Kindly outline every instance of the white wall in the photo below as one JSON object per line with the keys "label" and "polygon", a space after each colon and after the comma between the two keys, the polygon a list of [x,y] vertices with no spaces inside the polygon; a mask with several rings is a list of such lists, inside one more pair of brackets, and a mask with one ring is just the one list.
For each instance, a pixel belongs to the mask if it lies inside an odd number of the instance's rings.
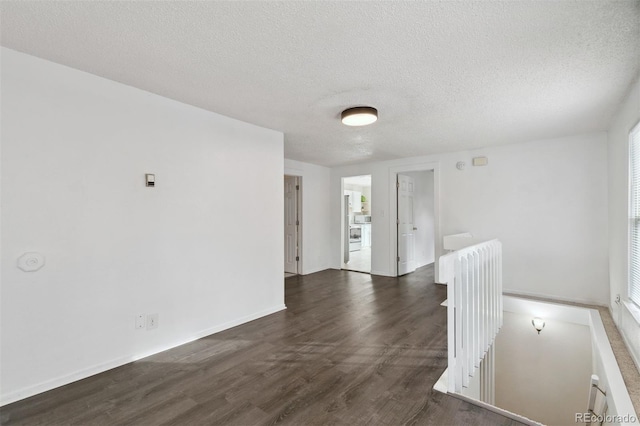
{"label": "white wall", "polygon": [[636,81],[615,117],[608,133],[608,183],[609,245],[609,275],[610,285],[609,304],[613,317],[628,345],[638,367],[640,370],[640,326],[623,305],[615,304],[616,295],[620,295],[623,300],[628,300],[628,206],[629,188],[628,184],[629,146],[629,133],[632,128],[640,119],[640,81]]}
{"label": "white wall", "polygon": [[[439,165],[436,193],[440,193],[439,219],[441,236],[467,231],[479,238],[499,238],[504,244],[504,289],[508,291],[606,305],[608,297],[606,134],[597,133],[557,139],[501,146],[479,150],[356,165],[332,169],[331,195],[332,265],[339,268],[340,221],[340,177],[372,173],[372,197],[375,201],[372,217],[373,224],[372,272],[382,275],[393,275],[394,263],[389,219],[391,202],[390,171],[395,168],[433,162]],[[485,154],[490,161],[487,167],[471,167],[471,158]],[[455,166],[459,160],[467,163],[466,170],[458,171]]]}
{"label": "white wall", "polygon": [[352,184],[348,183],[344,183],[344,190],[355,191],[361,192],[362,195],[364,195],[364,187],[361,185]]}
{"label": "white wall", "polygon": [[415,187],[414,196],[414,227],[418,229],[415,232],[415,244],[416,266],[418,268],[433,263],[435,259],[435,243],[434,245],[435,233],[434,198],[434,171],[417,171],[415,172],[404,172],[403,174],[414,178]]}
{"label": "white wall", "polygon": [[329,260],[331,251],[330,240],[329,206],[330,196],[329,186],[330,180],[330,169],[325,167],[297,161],[284,159],[285,174],[302,177],[302,254],[301,258],[302,268],[301,274],[308,274],[330,268]]}
{"label": "white wall", "polygon": [[574,422],[576,413],[585,413],[592,371],[592,352],[591,332],[588,326],[545,318],[546,326],[538,336],[532,325],[530,315],[504,311],[504,323],[495,341],[495,405],[506,410],[549,425],[568,425]]}
{"label": "white wall", "polygon": [[[577,383],[576,368],[583,361],[584,344],[578,341],[589,342],[579,336],[584,332],[579,328],[574,331],[565,327],[572,324],[589,327],[590,331],[591,349],[591,372],[599,377],[599,386],[607,392],[608,414],[627,416],[632,415],[637,416],[612,349],[599,312],[595,309],[588,309],[564,304],[548,303],[515,297],[505,296],[503,300],[505,314],[510,313],[518,314],[521,319],[517,325],[525,333],[532,332],[531,320],[535,317],[541,318],[547,323],[540,335],[551,333],[551,341],[547,338],[537,340],[538,335],[534,333],[521,336],[510,336],[509,331],[503,328],[498,336],[498,340],[505,342],[507,346],[497,349],[502,351],[502,358],[512,359],[519,355],[522,350],[528,348],[522,355],[520,366],[524,370],[529,366],[536,365],[537,375],[533,376],[530,371],[512,371],[517,368],[518,363],[512,363],[503,366],[502,379],[507,381],[506,387],[512,386],[509,382],[513,379],[521,378],[549,396],[557,396],[556,390],[572,382]],[[569,405],[571,400],[575,406],[585,404],[586,394],[567,391],[562,398],[562,406]],[[526,393],[533,389],[509,389],[509,395],[501,395],[512,400],[519,395],[519,401],[527,399]],[[552,382],[562,378],[562,383],[543,391],[539,382],[539,377]],[[566,361],[576,359],[576,365],[561,366]],[[556,421],[549,419],[548,424],[563,424],[568,422]],[[514,331],[515,323],[509,321],[509,330]],[[559,365],[552,361],[553,356],[558,359]],[[550,377],[546,377],[546,372],[551,372]],[[543,368],[540,363],[548,364]]]}
{"label": "white wall", "polygon": [[[283,135],[49,62],[2,48],[2,173],[1,376],[2,402],[7,403],[284,308],[283,274]],[[23,272],[15,266],[19,256],[32,250],[46,255],[46,265],[38,272]],[[134,330],[134,315],[159,313],[159,329]],[[156,173],[156,188],[144,187],[144,173]]]}

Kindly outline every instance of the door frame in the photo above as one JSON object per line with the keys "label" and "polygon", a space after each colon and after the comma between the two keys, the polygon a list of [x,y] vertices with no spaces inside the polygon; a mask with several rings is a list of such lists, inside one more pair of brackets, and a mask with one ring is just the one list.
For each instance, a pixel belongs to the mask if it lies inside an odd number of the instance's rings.
{"label": "door frame", "polygon": [[397,175],[404,172],[425,171],[433,171],[434,175],[434,249],[435,253],[434,272],[434,281],[438,284],[439,272],[439,264],[438,259],[443,254],[442,249],[442,242],[440,224],[440,166],[439,162],[428,162],[391,167],[389,169],[389,207],[390,247],[390,270],[393,276],[398,277],[398,264],[397,259],[398,255],[397,202],[397,190],[396,185],[397,179]]}
{"label": "door frame", "polygon": [[[297,261],[296,270],[298,275],[302,275],[303,267],[303,248],[302,244],[303,240],[303,212],[302,208],[303,186],[303,177],[294,173],[291,173],[285,170],[284,177],[294,177],[299,188],[296,199],[296,213],[299,223],[297,231],[297,238],[298,256],[299,260]],[[283,222],[284,220],[284,207],[283,209]]]}
{"label": "door frame", "polygon": [[[345,234],[345,230],[346,226],[344,214],[345,208],[344,198],[345,186],[345,179],[362,176],[370,176],[372,180],[371,183],[371,190],[373,193],[373,175],[370,171],[366,173],[354,174],[339,177],[340,181],[340,192],[341,196],[340,200],[340,217],[341,215],[340,224],[341,233],[340,242],[340,270],[350,271],[352,269],[345,268],[344,258],[345,254],[345,244],[346,246],[345,238],[349,238]],[[368,272],[360,271],[355,271],[357,272],[366,273],[370,275],[374,275],[371,268]],[[373,244],[371,247],[371,257],[373,257]]]}

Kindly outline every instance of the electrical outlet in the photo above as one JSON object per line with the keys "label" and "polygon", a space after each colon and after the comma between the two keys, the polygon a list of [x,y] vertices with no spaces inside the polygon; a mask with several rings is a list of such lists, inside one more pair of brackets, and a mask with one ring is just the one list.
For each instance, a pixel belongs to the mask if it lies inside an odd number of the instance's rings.
{"label": "electrical outlet", "polygon": [[135,329],[143,329],[145,326],[145,315],[143,314],[137,314],[135,317]]}
{"label": "electrical outlet", "polygon": [[147,315],[146,322],[146,329],[149,330],[158,328],[159,315],[156,312],[155,314],[151,314]]}

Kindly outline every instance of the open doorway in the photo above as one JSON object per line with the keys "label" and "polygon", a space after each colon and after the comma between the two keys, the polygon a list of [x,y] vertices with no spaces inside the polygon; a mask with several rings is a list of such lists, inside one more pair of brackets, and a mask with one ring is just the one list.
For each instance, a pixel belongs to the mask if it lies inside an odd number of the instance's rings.
{"label": "open doorway", "polygon": [[285,278],[299,274],[300,269],[300,223],[300,212],[301,190],[300,177],[285,175],[284,179],[284,274]]}
{"label": "open doorway", "polygon": [[343,206],[342,225],[343,233],[342,260],[343,258],[342,269],[367,273],[371,273],[371,245],[372,226],[371,207],[372,203],[371,196],[371,175],[364,175],[343,178],[342,182]]}
{"label": "open doorway", "polygon": [[435,262],[436,221],[435,206],[435,182],[433,170],[416,170],[397,173],[396,178],[397,248],[397,276],[404,275],[412,272],[419,268]]}

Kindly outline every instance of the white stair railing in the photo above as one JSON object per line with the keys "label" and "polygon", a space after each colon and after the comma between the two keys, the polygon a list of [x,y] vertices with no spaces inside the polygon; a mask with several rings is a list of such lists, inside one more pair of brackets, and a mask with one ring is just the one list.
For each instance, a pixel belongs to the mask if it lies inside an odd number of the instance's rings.
{"label": "white stair railing", "polygon": [[461,393],[463,387],[468,387],[470,378],[474,376],[487,352],[491,347],[502,325],[503,319],[502,292],[502,243],[496,239],[467,247],[439,257],[439,282],[448,284],[448,312],[448,391]]}

